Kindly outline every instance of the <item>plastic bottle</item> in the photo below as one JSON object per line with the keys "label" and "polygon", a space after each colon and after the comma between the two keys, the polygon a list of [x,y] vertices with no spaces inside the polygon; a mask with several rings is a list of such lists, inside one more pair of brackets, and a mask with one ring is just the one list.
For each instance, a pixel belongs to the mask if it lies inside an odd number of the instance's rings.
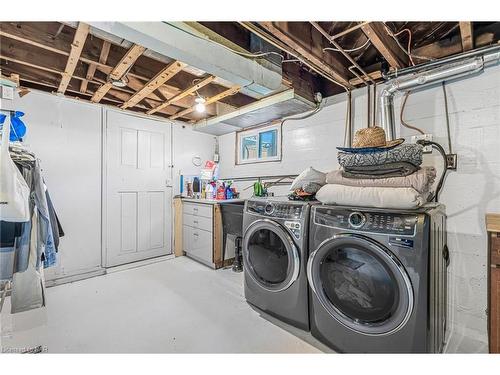
{"label": "plastic bottle", "polygon": [[225,188],[224,183],[221,183],[217,190],[217,194],[216,199],[219,200],[224,200],[225,198]]}
{"label": "plastic bottle", "polygon": [[231,188],[229,184],[226,186],[225,193],[225,199],[232,199],[233,197],[233,193]]}

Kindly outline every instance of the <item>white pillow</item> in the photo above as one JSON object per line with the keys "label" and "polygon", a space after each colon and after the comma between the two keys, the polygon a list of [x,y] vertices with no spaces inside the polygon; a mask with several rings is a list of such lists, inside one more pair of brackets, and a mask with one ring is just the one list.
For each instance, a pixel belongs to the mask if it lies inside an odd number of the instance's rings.
{"label": "white pillow", "polygon": [[309,183],[316,183],[322,186],[326,184],[326,174],[322,172],[318,171],[311,167],[310,167],[305,170],[298,176],[295,179],[292,183],[290,190],[301,189],[305,185]]}

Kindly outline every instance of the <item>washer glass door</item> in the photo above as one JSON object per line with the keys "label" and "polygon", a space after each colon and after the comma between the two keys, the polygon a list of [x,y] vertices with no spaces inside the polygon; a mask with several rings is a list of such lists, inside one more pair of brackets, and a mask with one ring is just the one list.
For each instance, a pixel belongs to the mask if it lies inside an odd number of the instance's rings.
{"label": "washer glass door", "polygon": [[297,279],[299,270],[299,257],[296,246],[291,238],[279,224],[267,219],[263,219],[255,222],[245,231],[243,242],[243,250],[245,271],[261,286],[267,290],[275,292],[281,291],[286,289]]}
{"label": "washer glass door", "polygon": [[386,248],[367,238],[353,235],[344,235],[328,241],[321,245],[319,249],[311,254],[308,266],[308,276],[314,292],[325,309],[337,320],[346,327],[364,334],[373,335],[388,334],[394,332],[403,326],[411,314],[413,303],[413,293],[409,278],[401,264]]}

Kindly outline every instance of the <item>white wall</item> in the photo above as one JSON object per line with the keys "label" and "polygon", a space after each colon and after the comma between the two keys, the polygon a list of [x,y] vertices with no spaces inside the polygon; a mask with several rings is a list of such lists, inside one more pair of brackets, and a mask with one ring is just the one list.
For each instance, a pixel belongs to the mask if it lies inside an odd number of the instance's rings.
{"label": "white wall", "polygon": [[[487,342],[487,317],[485,312],[487,308],[487,237],[485,229],[485,212],[500,212],[500,66],[495,66],[472,78],[446,83],[448,98],[453,152],[458,154],[458,170],[448,174],[439,200],[447,206],[448,222],[448,242],[451,253],[449,302],[454,339],[460,342],[464,338]],[[404,120],[431,134],[448,151],[442,86],[438,86],[413,94],[408,98]],[[400,128],[401,135],[406,136],[413,133],[410,129]],[[395,112],[399,114],[399,102]],[[482,350],[488,349],[483,345]]]}
{"label": "white wall", "polygon": [[[61,239],[59,256],[57,265],[46,270],[46,279],[52,279],[97,270],[101,267],[101,201],[102,179],[101,165],[102,157],[102,110],[106,107],[32,90],[30,94],[16,100],[16,108],[26,113],[23,119],[28,128],[25,142],[41,161],[43,175],[66,235]],[[212,157],[215,145],[215,137],[194,131],[187,125],[184,129],[180,123],[172,123],[174,195],[179,193],[178,173],[197,173],[191,162],[193,156],[200,156],[203,161]],[[170,126],[171,122],[164,122],[165,126]],[[142,119],[134,114],[138,122]]]}
{"label": "white wall", "polygon": [[[173,126],[173,141],[174,163],[173,173],[174,181],[174,195],[180,194],[180,174],[191,175],[200,174],[200,168],[204,166],[207,160],[212,160],[214,155],[216,138],[215,136],[193,131],[190,125],[185,125],[176,121]],[[192,162],[194,157],[200,157],[202,163],[201,167],[196,167]]]}
{"label": "white wall", "polygon": [[[486,212],[500,212],[500,67],[496,66],[472,78],[447,83],[453,151],[458,154],[458,170],[448,174],[439,200],[447,206],[448,222],[448,241],[451,252],[449,295],[452,351],[486,351],[487,333],[487,238],[485,230],[484,216]],[[332,104],[310,119],[285,123],[283,137],[283,160],[278,163],[264,163],[248,165],[234,165],[235,133],[219,136],[221,155],[221,177],[226,178],[239,176],[297,174],[307,167],[312,166],[325,172],[338,167],[335,147],[343,144],[345,115],[345,100],[343,94],[331,99]],[[434,135],[434,139],[447,149],[446,132],[442,87],[438,86],[414,93],[409,97],[405,112],[405,120]],[[355,128],[366,127],[366,90],[361,89],[354,92]],[[426,164],[435,164],[440,171],[441,159],[433,155],[424,157]],[[401,127],[400,134],[408,139],[415,132]],[[288,192],[286,186],[272,189],[280,195]],[[396,99],[396,118],[399,118],[401,96]],[[243,182],[237,186],[248,186],[252,182]],[[251,189],[243,194],[251,196]]]}
{"label": "white wall", "polygon": [[[304,120],[288,121],[283,125],[282,161],[278,162],[272,162],[235,165],[235,151],[236,133],[227,134],[219,137],[221,162],[220,163],[220,178],[298,174],[303,170],[310,166],[322,171],[328,171],[338,167],[336,146],[343,146],[346,110],[345,93],[327,99],[323,109],[314,116]],[[358,90],[353,93],[353,115],[354,125],[359,128],[366,125],[366,114],[367,110],[365,90]],[[288,187],[277,186],[269,189],[277,195],[287,194]],[[251,185],[252,181],[235,183],[240,190]],[[252,188],[241,192],[243,197],[249,197],[253,192]]]}
{"label": "white wall", "polygon": [[97,269],[101,266],[101,107],[34,91],[22,98],[16,98],[16,108],[26,113],[23,119],[28,128],[25,142],[41,161],[44,178],[65,233],[60,242],[59,260],[56,266],[46,270],[46,275],[48,279],[69,274],[75,274]]}

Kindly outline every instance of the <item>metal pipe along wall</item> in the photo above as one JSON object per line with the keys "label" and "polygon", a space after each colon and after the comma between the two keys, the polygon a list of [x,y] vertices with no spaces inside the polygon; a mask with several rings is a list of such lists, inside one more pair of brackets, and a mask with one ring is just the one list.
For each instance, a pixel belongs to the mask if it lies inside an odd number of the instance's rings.
{"label": "metal pipe along wall", "polygon": [[[432,84],[442,83],[447,80],[466,77],[483,71],[484,67],[488,65],[492,65],[500,62],[500,46],[495,51],[483,55],[471,58],[467,58],[422,72],[418,72],[395,78],[387,82],[385,87],[380,94],[380,105],[381,125],[386,132],[388,139],[395,139],[396,135],[396,131],[394,111],[394,95],[399,91],[418,89],[426,87]],[[425,69],[424,65],[421,69]]]}

